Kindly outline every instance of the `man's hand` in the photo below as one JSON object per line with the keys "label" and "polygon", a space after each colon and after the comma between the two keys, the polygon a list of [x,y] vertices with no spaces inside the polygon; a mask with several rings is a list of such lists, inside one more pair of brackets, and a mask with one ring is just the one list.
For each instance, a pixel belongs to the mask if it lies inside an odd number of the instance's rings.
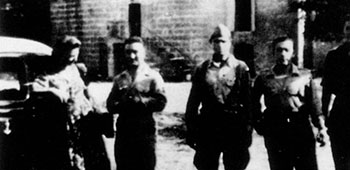
{"label": "man's hand", "polygon": [[317,134],[316,136],[316,140],[319,144],[320,143],[321,148],[322,147],[326,145],[326,143],[328,136],[326,130],[327,129],[321,128],[323,129],[319,129]]}
{"label": "man's hand", "polygon": [[132,88],[128,89],[127,90],[123,95],[121,99],[122,102],[128,102],[139,103],[141,101],[141,97],[139,92],[136,90],[138,89]]}

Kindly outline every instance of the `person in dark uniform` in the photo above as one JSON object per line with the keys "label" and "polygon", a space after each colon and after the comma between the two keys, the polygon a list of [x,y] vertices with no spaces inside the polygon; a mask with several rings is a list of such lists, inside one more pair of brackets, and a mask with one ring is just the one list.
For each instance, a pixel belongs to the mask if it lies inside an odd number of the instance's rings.
{"label": "person in dark uniform", "polygon": [[349,124],[350,120],[350,67],[349,69],[350,61],[350,22],[347,21],[344,28],[344,32],[346,37],[344,43],[335,49],[330,51],[327,55],[325,60],[324,69],[323,79],[321,84],[323,88],[322,101],[322,111],[326,118],[326,126],[327,126],[331,144],[332,152],[336,170],[350,170],[350,128]]}
{"label": "person in dark uniform", "polygon": [[139,37],[131,37],[125,41],[126,70],[117,75],[114,79],[114,84],[107,99],[107,108],[110,113],[119,114],[116,125],[117,129],[115,143],[115,157],[118,170],[154,170],[156,164],[155,145],[155,122],[153,118],[153,112],[161,111],[165,107],[167,100],[165,96],[164,86],[164,82],[159,73],[151,69],[144,61],[146,54],[145,48],[142,39]]}
{"label": "person in dark uniform", "polygon": [[320,142],[323,142],[323,138],[325,134],[323,119],[321,109],[320,100],[316,93],[316,87],[309,70],[298,69],[291,61],[294,54],[293,45],[293,40],[286,36],[275,39],[273,43],[274,55],[276,58],[276,63],[271,70],[264,72],[256,78],[253,89],[253,113],[255,128],[258,133],[264,136],[265,146],[267,150],[269,163],[271,170],[293,170],[294,167],[297,170],[318,170],[315,149],[316,143],[310,120],[310,116],[314,126],[318,129],[318,135]]}
{"label": "person in dark uniform", "polygon": [[249,69],[244,62],[235,58],[230,51],[232,46],[231,39],[231,33],[226,26],[221,24],[216,27],[214,32],[211,36],[210,41],[213,45],[214,53],[211,59],[205,61],[197,67],[192,78],[192,86],[188,100],[185,116],[185,120],[187,128],[187,144],[196,151],[194,158],[194,165],[200,170],[211,170],[218,169],[220,154],[223,153],[223,163],[226,170],[241,170],[245,169],[249,161],[250,157],[248,149],[251,144],[251,129],[249,124],[251,115],[250,108],[251,104],[250,99],[249,76]]}

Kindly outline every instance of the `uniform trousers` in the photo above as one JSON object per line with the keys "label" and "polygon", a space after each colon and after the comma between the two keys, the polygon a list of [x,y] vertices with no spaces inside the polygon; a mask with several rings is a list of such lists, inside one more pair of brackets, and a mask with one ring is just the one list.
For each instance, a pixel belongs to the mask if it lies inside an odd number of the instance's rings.
{"label": "uniform trousers", "polygon": [[249,150],[248,150],[251,143],[251,131],[247,128],[247,124],[243,123],[246,121],[237,121],[234,117],[228,116],[224,116],[220,118],[201,118],[199,127],[199,131],[196,144],[196,152],[194,158],[194,164],[198,170],[217,170],[219,166],[219,158],[222,153],[223,159],[223,163],[226,170],[244,170],[247,166],[250,159]]}
{"label": "uniform trousers", "polygon": [[280,126],[267,128],[264,135],[265,146],[267,150],[270,167],[271,170],[293,170],[295,167],[295,170],[317,170],[316,149],[315,140],[311,125],[309,124],[308,119],[300,122],[296,122],[286,123]]}

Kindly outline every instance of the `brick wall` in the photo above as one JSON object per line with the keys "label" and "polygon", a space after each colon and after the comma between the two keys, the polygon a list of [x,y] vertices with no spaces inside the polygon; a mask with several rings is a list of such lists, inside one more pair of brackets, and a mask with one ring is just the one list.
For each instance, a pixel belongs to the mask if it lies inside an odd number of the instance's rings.
{"label": "brick wall", "polygon": [[163,47],[170,48],[170,50],[178,50],[183,54],[192,58],[196,54],[205,58],[209,57],[212,48],[208,42],[208,40],[215,26],[220,23],[226,24],[233,31],[235,6],[234,1],[222,0],[211,1],[203,0],[190,1],[188,0],[161,0],[151,3],[146,3],[143,5],[142,32],[142,36],[145,37],[150,44],[152,50],[157,50],[156,47]]}
{"label": "brick wall", "polygon": [[[233,31],[234,19],[234,1],[226,0],[209,1],[205,0],[190,1],[186,0],[154,0],[152,1],[142,0],[138,3],[141,3],[142,25],[141,32],[148,45],[149,50],[151,54],[157,54],[158,48],[168,48],[187,55],[191,58],[195,53],[208,58],[211,48],[208,43],[208,39],[214,27],[219,23],[223,23],[229,26]],[[83,43],[81,51],[81,58],[87,65],[91,72],[99,72],[103,71],[103,67],[108,67],[108,76],[113,76],[114,72],[113,49],[113,43],[122,42],[128,35],[128,10],[129,0],[106,0],[102,1],[94,0],[79,0],[75,1],[69,0],[57,0],[51,2],[51,15],[53,27],[53,39],[62,34],[69,34],[77,36]],[[106,52],[101,52],[101,48],[107,50]],[[102,65],[107,62],[106,66]]]}
{"label": "brick wall", "polygon": [[60,35],[65,34],[75,35],[82,41],[81,56],[81,60],[86,63],[90,72],[95,75],[102,74],[108,74],[107,72],[111,72],[110,74],[113,74],[114,66],[114,61],[112,45],[116,42],[120,42],[128,36],[127,29],[128,0],[105,0],[101,1],[97,0],[57,0],[51,2],[51,11],[53,30],[53,39]]}
{"label": "brick wall", "polygon": [[[217,0],[213,1],[207,0],[139,0],[134,2],[141,3],[141,32],[142,36],[146,41],[150,57],[158,57],[159,51],[164,50],[176,53],[193,59],[195,55],[205,58],[210,56],[212,48],[208,41],[214,27],[219,23],[225,23],[233,32],[235,23],[235,0]],[[122,42],[128,35],[128,16],[130,0],[51,0],[51,13],[53,33],[53,39],[59,35],[64,34],[69,34],[76,35],[82,42],[81,59],[85,62],[92,73],[104,76],[113,77],[115,73],[115,54],[113,50],[113,44]],[[240,34],[236,34],[235,41],[246,41],[255,46],[256,61],[259,68],[263,68],[267,66],[271,60],[269,44],[273,38],[283,34],[293,34],[295,31],[293,25],[295,25],[295,14],[288,12],[288,0],[255,0],[256,28],[254,32]]]}

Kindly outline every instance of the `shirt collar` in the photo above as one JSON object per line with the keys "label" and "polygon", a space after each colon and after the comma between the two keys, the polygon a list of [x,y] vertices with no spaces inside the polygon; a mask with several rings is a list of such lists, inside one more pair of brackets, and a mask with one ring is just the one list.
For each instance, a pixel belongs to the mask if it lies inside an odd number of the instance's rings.
{"label": "shirt collar", "polygon": [[278,64],[274,65],[272,68],[273,73],[277,75],[287,74],[290,75],[299,75],[300,73],[300,72],[297,66],[291,63],[285,66],[280,64]]}
{"label": "shirt collar", "polygon": [[[238,61],[232,54],[229,54],[229,55],[226,60],[221,62],[219,67],[222,68],[220,67],[227,66],[232,68],[235,67],[237,65]],[[213,60],[211,60],[209,66],[212,67],[217,67],[217,66]]]}
{"label": "shirt collar", "polygon": [[[143,64],[139,66],[134,74],[136,75],[140,75],[142,74],[148,76],[152,73],[150,73],[151,68],[146,64]],[[127,70],[123,71],[120,75],[120,77],[124,77],[125,79],[125,75],[127,77],[133,77],[133,75],[130,71]]]}

